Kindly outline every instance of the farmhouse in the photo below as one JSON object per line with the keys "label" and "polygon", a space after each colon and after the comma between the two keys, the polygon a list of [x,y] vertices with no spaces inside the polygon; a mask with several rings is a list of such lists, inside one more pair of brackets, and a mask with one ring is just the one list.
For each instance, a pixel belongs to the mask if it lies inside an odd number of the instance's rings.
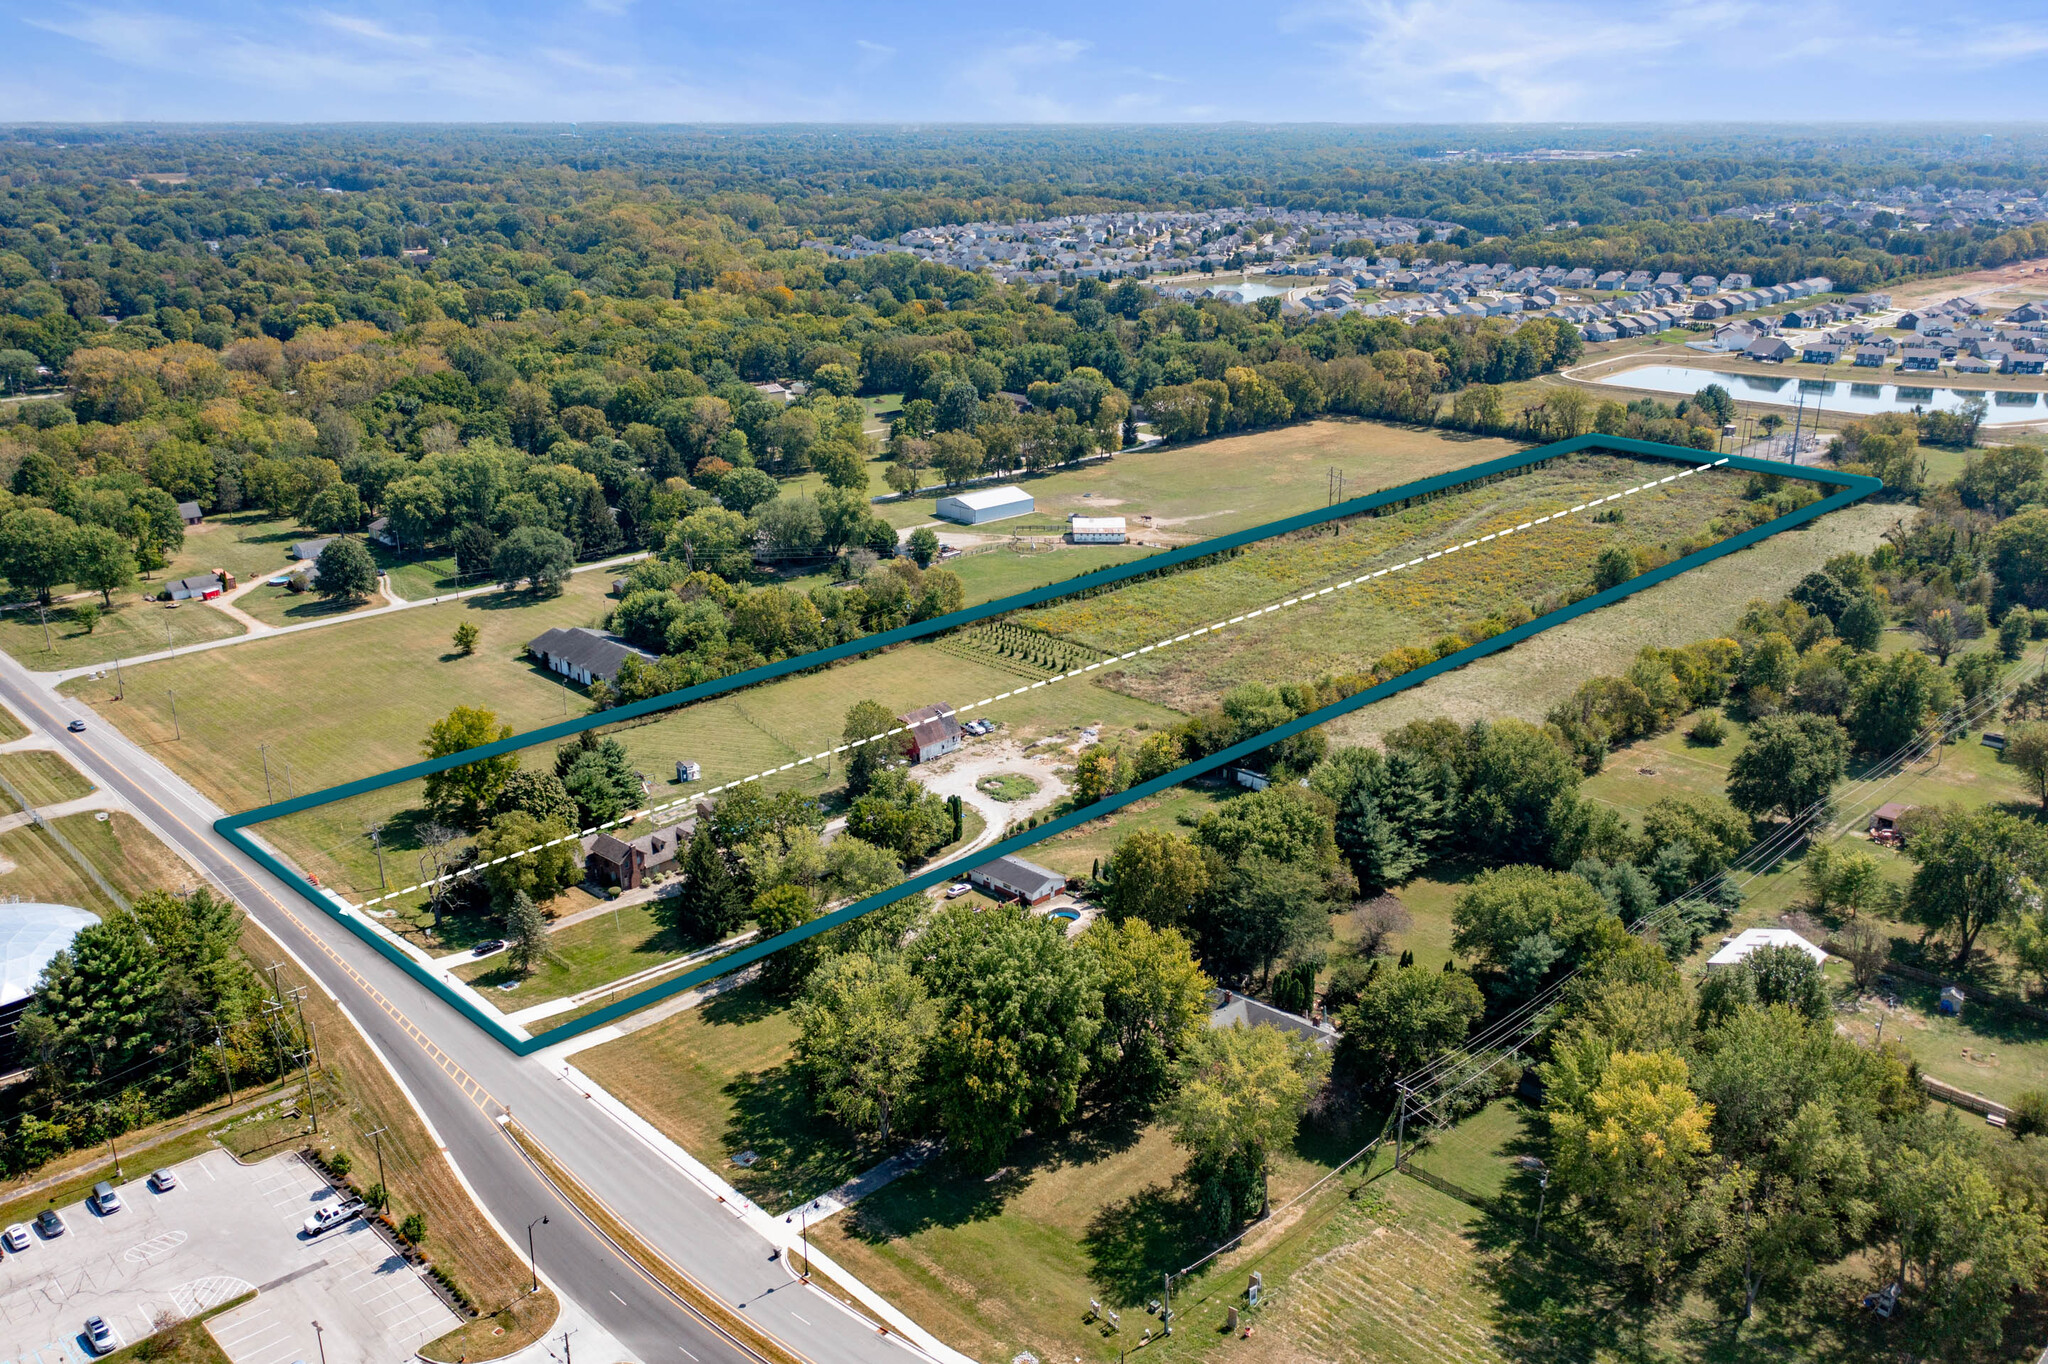
{"label": "farmhouse", "polygon": [[1032,905],[1041,904],[1064,889],[1066,879],[1063,874],[1014,856],[1006,856],[970,870],[967,879],[973,884],[999,897],[1014,897]]}
{"label": "farmhouse", "polygon": [[919,708],[898,717],[908,732],[902,749],[912,762],[924,762],[953,751],[960,746],[963,731],[952,708],[941,703]]}
{"label": "farmhouse", "polygon": [[1819,965],[1824,965],[1827,953],[1790,929],[1749,928],[1727,940],[1707,961],[1709,968],[1737,964],[1762,947],[1794,947],[1804,952]]}
{"label": "farmhouse", "polygon": [[1330,1025],[1279,1009],[1231,990],[1214,989],[1209,992],[1210,1015],[1207,1026],[1213,1029],[1225,1029],[1235,1026],[1255,1027],[1265,1025],[1301,1036],[1323,1048],[1333,1047],[1339,1038],[1338,1030]]}
{"label": "farmhouse", "polygon": [[174,580],[169,586],[169,594],[172,600],[208,600],[222,596],[223,588],[218,577],[210,573]]}
{"label": "farmhouse", "polygon": [[941,518],[969,525],[981,524],[1028,514],[1035,510],[1035,502],[1031,495],[1012,484],[999,487],[973,490],[938,500],[935,514]]}
{"label": "farmhouse", "polygon": [[678,825],[658,829],[631,840],[623,840],[602,831],[583,842],[587,871],[593,878],[628,889],[639,888],[648,876],[673,864],[677,858],[681,841]]}
{"label": "farmhouse", "polygon": [[1074,514],[1069,516],[1069,539],[1075,543],[1096,543],[1121,544],[1127,541],[1126,520],[1122,517],[1091,517]]}
{"label": "farmhouse", "polygon": [[527,649],[530,655],[550,670],[588,687],[596,679],[613,680],[624,661],[631,656],[652,662],[655,656],[628,644],[617,636],[588,627],[558,628],[547,631],[529,642]]}

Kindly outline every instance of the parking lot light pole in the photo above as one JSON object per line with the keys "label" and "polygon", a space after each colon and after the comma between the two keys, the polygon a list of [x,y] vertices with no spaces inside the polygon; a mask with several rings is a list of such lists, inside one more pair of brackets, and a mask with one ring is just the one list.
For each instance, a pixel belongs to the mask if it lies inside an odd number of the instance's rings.
{"label": "parking lot light pole", "polygon": [[529,1253],[531,1280],[530,1292],[538,1293],[537,1265],[534,1243],[534,1226],[548,1224],[549,1219],[546,1214],[528,1223]]}
{"label": "parking lot light pole", "polygon": [[378,1187],[385,1189],[388,1197],[388,1186],[385,1181],[385,1177],[381,1154],[381,1136],[389,1130],[388,1126],[379,1128],[367,1134],[373,1141],[375,1145],[378,1170]]}
{"label": "parking lot light pole", "polygon": [[321,1364],[326,1364],[324,1349],[324,1332],[320,1323],[314,1319],[311,1323],[315,1331],[321,1360]]}

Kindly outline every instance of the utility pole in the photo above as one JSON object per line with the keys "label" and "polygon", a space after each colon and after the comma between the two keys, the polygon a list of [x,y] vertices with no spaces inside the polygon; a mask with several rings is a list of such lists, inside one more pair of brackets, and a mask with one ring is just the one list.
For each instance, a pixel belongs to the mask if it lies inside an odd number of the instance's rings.
{"label": "utility pole", "polygon": [[108,1142],[113,1159],[116,1177],[118,1179],[123,1178],[119,1154],[113,1139],[110,1135]]}
{"label": "utility pole", "polygon": [[271,774],[267,760],[267,744],[259,744],[259,749],[262,759],[266,782],[266,803],[274,803],[274,791]]}
{"label": "utility pole", "polygon": [[1541,1230],[1541,1223],[1547,1198],[1547,1189],[1549,1173],[1546,1167],[1539,1176],[1539,1207],[1535,1225],[1534,1238],[1540,1246]]}
{"label": "utility pole", "polygon": [[216,1034],[216,1044],[220,1059],[224,1082],[227,1089],[231,1107],[236,1101],[236,1096],[233,1088],[230,1064],[218,1018],[211,1014],[205,1014],[214,1025]]}
{"label": "utility pole", "polygon": [[181,739],[181,731],[178,720],[175,703],[175,691],[166,689],[170,700],[170,709],[174,724],[174,739]]}
{"label": "utility pole", "polygon": [[382,858],[381,843],[381,825],[373,827],[370,831],[370,836],[376,856],[379,871],[380,883],[380,889],[388,889]]}
{"label": "utility pole", "polygon": [[385,1180],[384,1168],[381,1155],[381,1136],[389,1130],[387,1126],[378,1128],[367,1134],[372,1139],[375,1146],[378,1169],[378,1185],[385,1190],[388,1198],[388,1185]]}
{"label": "utility pole", "polygon": [[1405,1084],[1397,1084],[1397,1101],[1399,1105],[1397,1120],[1397,1137],[1395,1167],[1396,1171],[1401,1168],[1405,1130],[1405,1122],[1409,1091]]}
{"label": "utility pole", "polygon": [[46,609],[39,600],[38,605],[39,618],[46,640],[46,651],[54,651],[54,645],[48,625]]}
{"label": "utility pole", "polygon": [[1163,1292],[1161,1317],[1162,1325],[1162,1336],[1170,1336],[1172,1331],[1171,1285],[1173,1276],[1171,1272],[1167,1272],[1162,1275],[1163,1283]]}
{"label": "utility pole", "polygon": [[116,662],[117,674],[117,685],[118,691],[117,700],[125,701],[125,679],[120,660],[117,656]]}

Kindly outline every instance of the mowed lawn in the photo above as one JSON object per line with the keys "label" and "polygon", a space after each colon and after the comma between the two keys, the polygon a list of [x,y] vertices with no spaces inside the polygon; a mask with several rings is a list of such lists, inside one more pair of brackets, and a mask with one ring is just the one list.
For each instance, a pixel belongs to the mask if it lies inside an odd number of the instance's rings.
{"label": "mowed lawn", "polygon": [[[131,899],[157,887],[179,892],[199,883],[196,873],[137,821],[123,812],[110,812],[104,821],[92,813],[75,814],[53,821],[54,825],[118,891]],[[104,916],[117,908],[44,828],[22,827],[0,833],[0,896],[18,896],[24,900],[73,905]]]}
{"label": "mowed lawn", "polygon": [[[1531,448],[1527,443],[1356,419],[1328,418],[1272,430],[1121,453],[1112,459],[1017,480],[1037,501],[1034,515],[991,525],[995,533],[1060,533],[1070,513],[1124,515],[1136,526],[1148,514],[1156,526],[1194,537],[1209,537],[1328,505],[1330,468],[1343,473],[1345,497],[1355,497]],[[901,529],[931,521],[944,489],[926,489],[917,496],[878,504],[875,511]]]}
{"label": "mowed lawn", "polygon": [[9,742],[25,737],[29,731],[14,714],[3,706],[0,706],[0,743]]}
{"label": "mowed lawn", "polygon": [[[59,754],[52,751],[32,749],[0,755],[0,775],[23,796],[32,809],[52,805],[90,794],[94,787]],[[0,802],[12,807],[12,799],[0,791]]]}
{"label": "mowed lawn", "polygon": [[[284,799],[283,763],[291,762],[293,787],[299,794],[415,761],[428,726],[458,704],[485,705],[522,731],[584,711],[587,704],[525,658],[525,643],[549,627],[594,624],[605,614],[606,574],[575,574],[561,597],[533,598],[521,593],[496,593],[382,615],[361,621],[172,658],[126,670],[126,701],[115,701],[114,678],[73,680],[63,690],[93,706],[230,811],[266,802],[261,746],[267,743],[276,799]],[[476,624],[481,638],[474,656],[456,657],[450,640],[458,623]],[[175,691],[181,739],[174,739],[169,693]]]}
{"label": "mowed lawn", "polygon": [[[577,1055],[575,1065],[764,1208],[775,1211],[816,1197],[885,1157],[831,1121],[816,1116],[792,1060],[797,1031],[791,1010],[747,984],[709,1002]],[[731,1161],[749,1150],[756,1158],[743,1168]]]}
{"label": "mowed lawn", "polygon": [[111,673],[115,660],[150,654],[172,648],[245,634],[243,624],[201,602],[158,603],[133,594],[115,594],[113,609],[104,611],[91,632],[74,616],[72,608],[85,603],[83,597],[47,609],[47,632],[34,606],[0,610],[0,648],[30,670],[52,672],[104,663]]}
{"label": "mowed lawn", "polygon": [[[764,772],[763,787],[820,794],[844,780],[839,759],[799,762],[839,744],[844,714],[859,699],[875,699],[895,714],[938,701],[961,707],[1028,684],[1023,677],[928,644],[912,644],[862,656],[820,671],[796,675],[620,727],[612,733],[624,743],[647,782],[654,804],[687,799],[691,793]],[[419,783],[405,783],[270,822],[262,829],[310,870],[343,889],[375,895],[377,868],[365,832],[374,824],[387,824],[387,872],[416,863],[408,814],[423,802]],[[1180,717],[1165,708],[1106,690],[1083,678],[1035,688],[970,713],[1002,722],[1002,737],[1026,741],[1095,724],[1121,728],[1170,724]],[[385,724],[405,718],[415,743],[439,710],[420,715],[392,706]],[[528,768],[551,768],[555,745],[522,750],[521,761]],[[678,759],[700,762],[702,779],[687,786],[674,781]],[[553,719],[542,702],[540,717],[522,722],[502,706],[499,713],[524,729]],[[415,759],[407,752],[389,763],[352,773],[362,775]],[[586,711],[578,692],[572,696],[576,715]],[[302,793],[315,787],[301,776],[295,789]],[[409,872],[395,886],[418,880]]]}

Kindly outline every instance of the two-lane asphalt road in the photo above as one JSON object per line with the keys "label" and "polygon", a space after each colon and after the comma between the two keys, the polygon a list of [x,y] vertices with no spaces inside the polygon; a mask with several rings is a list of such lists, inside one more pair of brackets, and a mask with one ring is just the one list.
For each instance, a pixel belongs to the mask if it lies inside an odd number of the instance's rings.
{"label": "two-lane asphalt road", "polygon": [[[516,1058],[346,928],[314,909],[212,831],[219,812],[153,756],[83,705],[52,694],[10,658],[0,655],[0,698],[35,730],[54,740],[89,778],[124,797],[160,835],[183,850],[312,971],[387,1059],[498,1226],[517,1229],[545,1212],[551,1220],[538,1239],[540,1264],[556,1286],[647,1364],[736,1364],[747,1357],[692,1315],[588,1229],[532,1171],[495,1119],[507,1109],[641,1236],[723,1301],[812,1364],[905,1364],[925,1357],[894,1336],[883,1336],[832,1298],[795,1282],[761,1236],[679,1173],[671,1163],[534,1060]],[[88,721],[84,734],[66,731],[75,717]]]}

